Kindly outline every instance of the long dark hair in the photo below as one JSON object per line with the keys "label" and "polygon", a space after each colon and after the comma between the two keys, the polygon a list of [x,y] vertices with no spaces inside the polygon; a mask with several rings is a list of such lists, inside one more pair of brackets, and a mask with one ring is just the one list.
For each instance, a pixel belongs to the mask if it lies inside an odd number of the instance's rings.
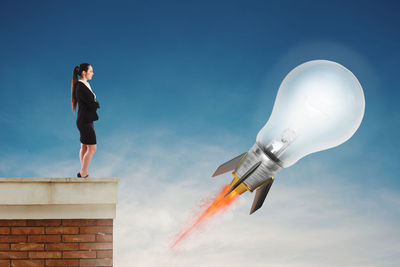
{"label": "long dark hair", "polygon": [[78,75],[81,76],[83,71],[88,71],[88,67],[91,65],[88,63],[82,63],[79,65],[74,67],[73,72],[71,86],[71,99],[72,109],[75,115],[76,112],[77,100],[75,97],[75,85],[78,80]]}

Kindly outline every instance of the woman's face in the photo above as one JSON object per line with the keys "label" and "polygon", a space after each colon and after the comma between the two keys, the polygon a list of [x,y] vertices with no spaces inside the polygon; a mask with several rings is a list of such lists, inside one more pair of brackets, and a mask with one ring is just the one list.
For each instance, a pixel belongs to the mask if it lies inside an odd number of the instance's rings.
{"label": "woman's face", "polygon": [[88,66],[88,71],[86,72],[87,71],[82,71],[82,76],[88,80],[91,80],[93,75],[94,75],[93,69],[91,65]]}

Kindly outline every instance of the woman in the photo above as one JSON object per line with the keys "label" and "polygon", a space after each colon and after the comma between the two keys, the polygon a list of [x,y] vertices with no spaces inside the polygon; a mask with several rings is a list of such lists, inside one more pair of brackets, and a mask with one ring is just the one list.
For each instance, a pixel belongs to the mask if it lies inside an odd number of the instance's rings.
{"label": "woman", "polygon": [[[73,111],[75,115],[77,105],[79,105],[78,113],[76,123],[78,129],[80,133],[80,139],[81,143],[80,154],[81,170],[78,172],[77,177],[88,178],[88,167],[92,157],[96,150],[96,136],[93,121],[98,120],[98,115],[96,111],[100,106],[96,99],[96,96],[92,90],[88,80],[91,80],[94,73],[91,65],[87,63],[83,63],[74,68],[71,89],[71,99]],[[78,74],[80,78],[78,81]]]}

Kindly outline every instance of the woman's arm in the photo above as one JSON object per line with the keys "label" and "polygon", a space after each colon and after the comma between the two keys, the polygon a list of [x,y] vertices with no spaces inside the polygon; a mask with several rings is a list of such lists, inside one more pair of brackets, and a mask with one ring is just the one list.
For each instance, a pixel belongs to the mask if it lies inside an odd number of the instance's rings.
{"label": "woman's arm", "polygon": [[77,91],[77,95],[78,99],[85,103],[89,108],[90,109],[95,109],[99,108],[99,103],[95,101],[93,95],[87,88],[83,88],[83,85],[78,85],[80,86]]}

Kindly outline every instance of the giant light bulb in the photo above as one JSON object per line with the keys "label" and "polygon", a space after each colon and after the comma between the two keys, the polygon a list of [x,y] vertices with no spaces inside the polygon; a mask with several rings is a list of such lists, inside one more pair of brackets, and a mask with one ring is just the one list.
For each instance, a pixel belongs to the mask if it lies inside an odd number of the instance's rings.
{"label": "giant light bulb", "polygon": [[302,64],[293,69],[284,79],[280,85],[271,115],[266,124],[257,135],[256,142],[249,151],[219,166],[213,176],[221,174],[231,170],[234,177],[231,183],[231,189],[228,194],[233,191],[240,194],[257,189],[256,194],[250,214],[261,207],[274,179],[275,174],[283,168],[289,167],[308,154],[337,146],[343,143],[353,135],[360,125],[364,114],[365,104],[364,94],[361,85],[352,72],[338,63],[326,60],[314,60]]}
{"label": "giant light bulb", "polygon": [[289,167],[308,154],[337,146],[343,143],[351,137],[359,127],[364,114],[365,102],[362,88],[354,74],[338,63],[326,60],[314,60],[302,64],[291,71],[283,80],[278,91],[271,116],[266,124],[260,131],[257,136],[256,142],[261,146],[263,150],[267,150],[274,154],[281,162],[282,167]]}

